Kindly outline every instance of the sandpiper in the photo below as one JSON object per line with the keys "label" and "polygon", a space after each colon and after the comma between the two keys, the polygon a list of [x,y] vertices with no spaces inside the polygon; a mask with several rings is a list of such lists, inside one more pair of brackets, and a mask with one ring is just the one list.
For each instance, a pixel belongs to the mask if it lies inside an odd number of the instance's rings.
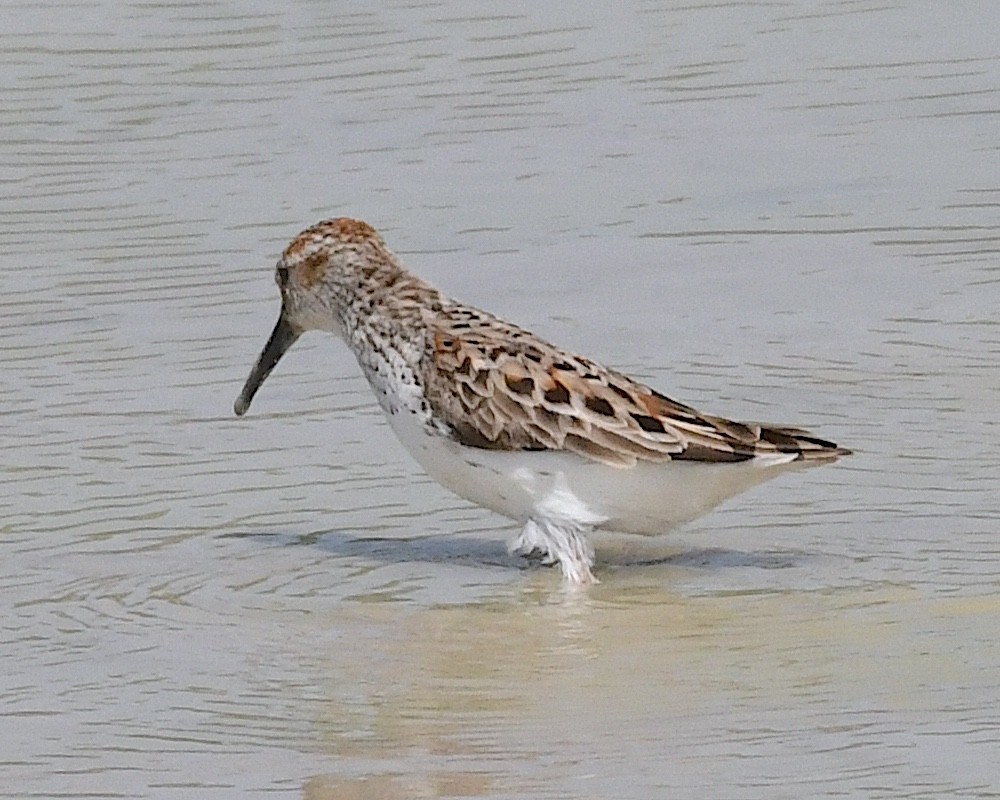
{"label": "sandpiper", "polygon": [[798,428],[734,421],[701,413],[614,370],[553,345],[523,328],[451,299],[406,270],[375,229],[361,220],[338,218],[318,223],[299,234],[284,251],[274,273],[282,298],[281,314],[233,408],[242,417],[260,386],[289,347],[307,330],[325,330],[339,335],[352,350],[395,434],[428,474],[453,493],[519,522],[523,526],[510,551],[539,551],[549,563],[558,563],[567,582],[593,583],[593,550],[585,535],[595,527],[653,536],[701,515],[728,498],[791,469],[832,462],[851,452]]}

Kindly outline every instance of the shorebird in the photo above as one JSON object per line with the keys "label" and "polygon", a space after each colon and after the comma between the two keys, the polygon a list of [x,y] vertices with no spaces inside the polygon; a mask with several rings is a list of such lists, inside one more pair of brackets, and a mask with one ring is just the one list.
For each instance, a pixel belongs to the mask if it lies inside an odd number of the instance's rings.
{"label": "shorebird", "polygon": [[335,332],[350,347],[398,439],[430,476],[457,495],[521,523],[521,532],[510,544],[511,552],[540,553],[548,563],[557,563],[568,583],[593,583],[594,552],[585,534],[596,528],[653,536],[701,515],[728,498],[789,470],[836,461],[851,452],[799,428],[734,421],[698,412],[617,371],[556,346],[522,328],[450,298],[407,270],[373,227],[358,219],[338,218],[321,222],[300,233],[282,253],[274,271],[282,301],[279,318],[233,407],[238,417],[246,413],[257,390],[290,346],[307,330]]}

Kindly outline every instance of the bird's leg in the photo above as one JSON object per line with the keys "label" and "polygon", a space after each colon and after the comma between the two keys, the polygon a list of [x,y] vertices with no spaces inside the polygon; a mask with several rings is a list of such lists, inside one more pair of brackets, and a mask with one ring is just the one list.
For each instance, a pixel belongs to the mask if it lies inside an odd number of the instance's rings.
{"label": "bird's leg", "polygon": [[526,555],[539,550],[546,555],[542,562],[548,564],[558,563],[565,579],[572,584],[589,584],[598,582],[591,571],[594,556],[593,549],[585,535],[585,528],[577,524],[561,520],[557,521],[545,518],[527,520],[521,532],[510,544],[508,549],[511,553],[518,552]]}

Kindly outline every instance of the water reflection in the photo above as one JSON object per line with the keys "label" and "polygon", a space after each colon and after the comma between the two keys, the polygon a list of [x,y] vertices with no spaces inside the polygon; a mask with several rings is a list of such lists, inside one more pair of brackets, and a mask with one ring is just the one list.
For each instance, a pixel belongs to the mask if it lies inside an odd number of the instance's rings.
{"label": "water reflection", "polygon": [[[899,658],[912,634],[937,618],[992,619],[997,605],[930,603],[911,588],[888,586],[806,595],[784,592],[691,599],[647,585],[596,597],[575,595],[554,603],[552,595],[527,588],[521,596],[478,605],[414,611],[396,637],[383,638],[366,676],[352,675],[348,690],[335,680],[346,710],[363,710],[364,718],[326,717],[321,725],[336,732],[329,741],[335,752],[360,766],[387,792],[403,790],[418,773],[426,791],[444,763],[463,763],[497,792],[532,793],[559,775],[559,784],[593,788],[600,795],[615,785],[616,765],[670,759],[672,779],[707,790],[716,785],[710,765],[738,757],[753,776],[776,774],[791,751],[806,767],[793,782],[799,789],[843,778],[838,753],[861,749],[868,754],[852,760],[859,779],[907,780],[910,769],[891,753],[896,746],[916,750],[922,759],[931,755],[934,725],[927,717],[983,688],[985,662],[974,663],[960,654],[928,651]],[[996,729],[980,710],[958,706],[952,724],[969,733],[983,725]],[[733,790],[752,791],[760,778],[746,783],[731,774]],[[370,696],[357,697],[360,685],[369,687]],[[507,766],[512,759],[519,765],[515,775]]]}

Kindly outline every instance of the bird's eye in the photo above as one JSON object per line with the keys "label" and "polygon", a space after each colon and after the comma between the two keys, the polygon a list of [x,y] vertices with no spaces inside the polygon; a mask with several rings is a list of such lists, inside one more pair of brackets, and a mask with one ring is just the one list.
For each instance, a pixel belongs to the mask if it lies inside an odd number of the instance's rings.
{"label": "bird's eye", "polygon": [[284,288],[288,282],[289,273],[287,267],[280,266],[276,268],[275,278],[276,282],[280,288]]}

